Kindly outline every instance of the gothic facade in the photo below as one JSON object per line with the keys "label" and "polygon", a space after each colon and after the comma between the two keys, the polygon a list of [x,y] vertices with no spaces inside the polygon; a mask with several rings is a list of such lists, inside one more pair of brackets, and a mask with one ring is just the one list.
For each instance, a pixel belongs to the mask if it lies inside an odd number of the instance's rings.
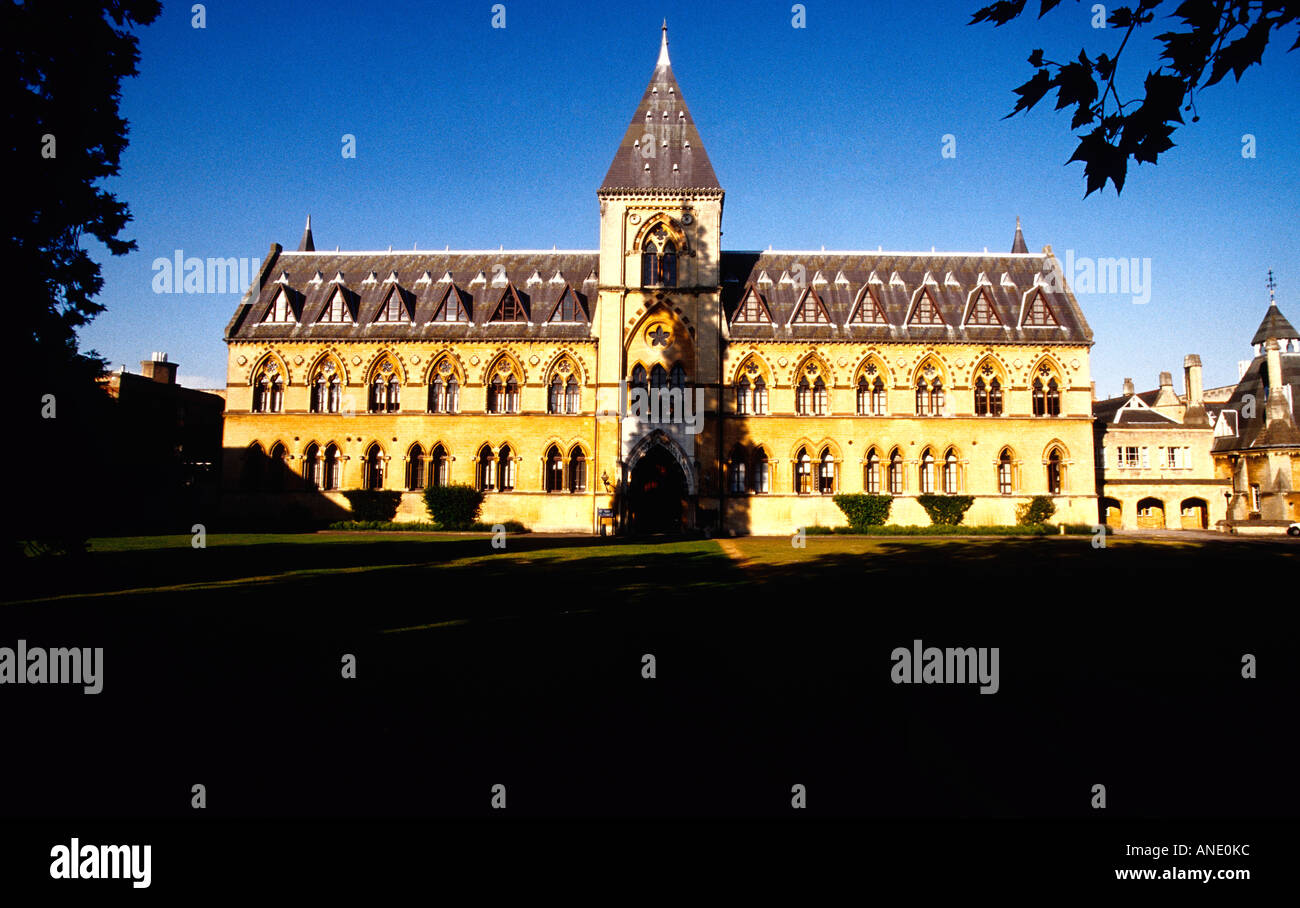
{"label": "gothic facade", "polygon": [[722,250],[723,191],[669,62],[666,29],[654,72],[597,195],[599,203],[599,248],[576,251],[321,252],[315,249],[310,223],[296,252],[274,246],[226,329],[229,363],[225,433],[227,500],[231,509],[253,518],[292,506],[324,512],[346,509],[345,490],[371,488],[403,491],[399,520],[425,517],[419,490],[431,483],[472,483],[487,491],[483,521],[518,520],[534,530],[598,532],[609,519],[620,530],[712,529],[735,533],[788,533],[799,527],[844,524],[835,492],[878,492],[894,496],[891,523],[929,523],[916,497],[926,493],[974,495],[969,524],[1014,524],[1016,506],[1036,495],[1054,496],[1060,522],[1095,523],[1097,515],[1089,362],[1092,334],[1050,248],[1031,254],[1018,227],[1009,254]]}

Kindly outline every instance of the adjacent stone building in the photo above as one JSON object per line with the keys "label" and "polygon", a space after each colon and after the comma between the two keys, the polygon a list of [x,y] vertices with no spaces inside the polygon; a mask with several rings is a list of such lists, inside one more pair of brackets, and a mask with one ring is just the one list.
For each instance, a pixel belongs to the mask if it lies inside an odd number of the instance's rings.
{"label": "adjacent stone building", "polygon": [[[1097,515],[1089,362],[1092,334],[1050,248],[1031,254],[1018,224],[1011,252],[722,251],[724,193],[671,67],[665,29],[655,70],[599,190],[599,248],[571,251],[320,252],[309,225],[296,252],[274,246],[228,326],[227,503],[242,515],[270,515],[292,505],[325,515],[347,509],[342,490],[367,488],[404,490],[399,520],[424,517],[419,491],[427,484],[472,483],[488,491],[484,521],[519,520],[534,529],[597,532],[607,512],[620,529],[788,533],[801,526],[845,523],[831,496],[840,491],[891,493],[895,523],[927,523],[919,493],[974,495],[968,524],[1013,524],[1017,505],[1038,494],[1055,497],[1058,520],[1093,524]],[[655,391],[664,398],[666,412],[646,414],[635,405]]]}

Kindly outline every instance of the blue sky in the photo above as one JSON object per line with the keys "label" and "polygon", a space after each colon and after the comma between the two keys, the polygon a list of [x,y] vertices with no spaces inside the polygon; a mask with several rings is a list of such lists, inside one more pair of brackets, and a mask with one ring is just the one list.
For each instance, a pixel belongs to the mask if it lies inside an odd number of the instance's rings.
{"label": "blue sky", "polygon": [[[240,294],[155,294],[152,262],[172,255],[262,258],[273,241],[294,249],[309,211],[318,248],[597,248],[598,187],[654,67],[661,19],[667,17],[674,70],[727,196],[723,224],[725,249],[1008,250],[1019,214],[1031,251],[1051,243],[1058,257],[1150,260],[1149,302],[1135,305],[1133,292],[1078,295],[1096,336],[1091,363],[1100,394],[1118,394],[1123,376],[1153,388],[1160,370],[1171,371],[1180,390],[1183,354],[1201,354],[1207,387],[1232,383],[1267,304],[1266,271],[1274,268],[1282,311],[1300,320],[1300,91],[1300,53],[1284,53],[1295,35],[1277,41],[1238,86],[1230,79],[1199,96],[1200,122],[1179,129],[1160,164],[1131,167],[1125,193],[1084,196],[1082,164],[1064,165],[1074,148],[1066,111],[1053,113],[1054,98],[1008,121],[1014,88],[1033,74],[1024,58],[1037,46],[1052,60],[1115,50],[1120,35],[1090,28],[1092,4],[1067,1],[1041,22],[1029,17],[1000,29],[965,25],[980,1],[909,4],[806,2],[806,29],[793,28],[791,2],[606,4],[506,1],[506,28],[493,29],[492,3],[207,3],[206,29],[191,27],[190,3],[167,5],[156,24],[141,30],[141,75],[123,85],[123,111],[132,126],[120,176],[105,184],[131,205],[137,253],[115,259],[103,254],[105,312],[82,332],[82,343],[132,371],[154,350],[167,351],[191,387],[225,384],[224,330]],[[1155,58],[1150,36],[1124,53],[1128,89],[1136,88]],[[341,157],[343,134],[356,136],[356,158]],[[956,138],[956,158],[940,155],[945,134]],[[1242,157],[1244,134],[1255,136],[1256,157]]]}

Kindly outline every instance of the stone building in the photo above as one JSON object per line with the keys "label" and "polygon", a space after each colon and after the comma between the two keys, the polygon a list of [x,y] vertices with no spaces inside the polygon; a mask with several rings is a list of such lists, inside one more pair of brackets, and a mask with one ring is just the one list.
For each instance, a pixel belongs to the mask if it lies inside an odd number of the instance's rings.
{"label": "stone building", "polygon": [[1158,390],[1136,393],[1131,379],[1125,379],[1123,396],[1094,403],[1095,460],[1101,520],[1115,528],[1179,529],[1217,529],[1226,516],[1230,482],[1218,474],[1211,452],[1214,437],[1212,425],[1223,405],[1204,402],[1201,359],[1193,354],[1184,358],[1185,394],[1176,394],[1170,372],[1161,372]]}
{"label": "stone building", "polygon": [[[721,528],[724,532],[787,533],[800,526],[844,524],[833,493],[869,491],[895,495],[893,522],[927,523],[916,495],[928,492],[974,495],[967,523],[1013,524],[1016,506],[1037,494],[1056,498],[1058,520],[1093,523],[1097,517],[1089,362],[1092,334],[1050,248],[1030,254],[1018,224],[1011,252],[723,251],[720,244],[724,193],[671,67],[665,30],[654,72],[599,190],[599,247],[574,251],[321,252],[309,225],[296,252],[275,245],[228,325],[228,400],[225,436],[230,508],[247,515],[272,514],[290,503],[324,514],[346,508],[341,490],[368,488],[405,490],[399,520],[424,517],[419,490],[428,483],[473,483],[488,491],[484,521],[519,520],[534,529],[594,532],[606,511],[625,529]],[[638,404],[648,398],[666,404],[663,413],[645,413]],[[270,461],[270,473],[247,465]]]}
{"label": "stone building", "polygon": [[1220,475],[1231,483],[1231,498],[1228,508],[1228,527],[1236,533],[1281,532],[1289,523],[1300,520],[1300,491],[1300,412],[1296,408],[1300,395],[1300,335],[1281,312],[1273,298],[1265,316],[1251,342],[1255,355],[1214,424],[1213,458]]}

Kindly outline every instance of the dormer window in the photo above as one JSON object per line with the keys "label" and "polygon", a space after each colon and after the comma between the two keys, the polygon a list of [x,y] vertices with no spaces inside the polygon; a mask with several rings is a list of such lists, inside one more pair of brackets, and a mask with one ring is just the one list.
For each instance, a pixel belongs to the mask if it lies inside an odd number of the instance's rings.
{"label": "dormer window", "polygon": [[646,287],[677,287],[677,249],[663,225],[659,224],[649,234],[642,246],[642,285]]}

